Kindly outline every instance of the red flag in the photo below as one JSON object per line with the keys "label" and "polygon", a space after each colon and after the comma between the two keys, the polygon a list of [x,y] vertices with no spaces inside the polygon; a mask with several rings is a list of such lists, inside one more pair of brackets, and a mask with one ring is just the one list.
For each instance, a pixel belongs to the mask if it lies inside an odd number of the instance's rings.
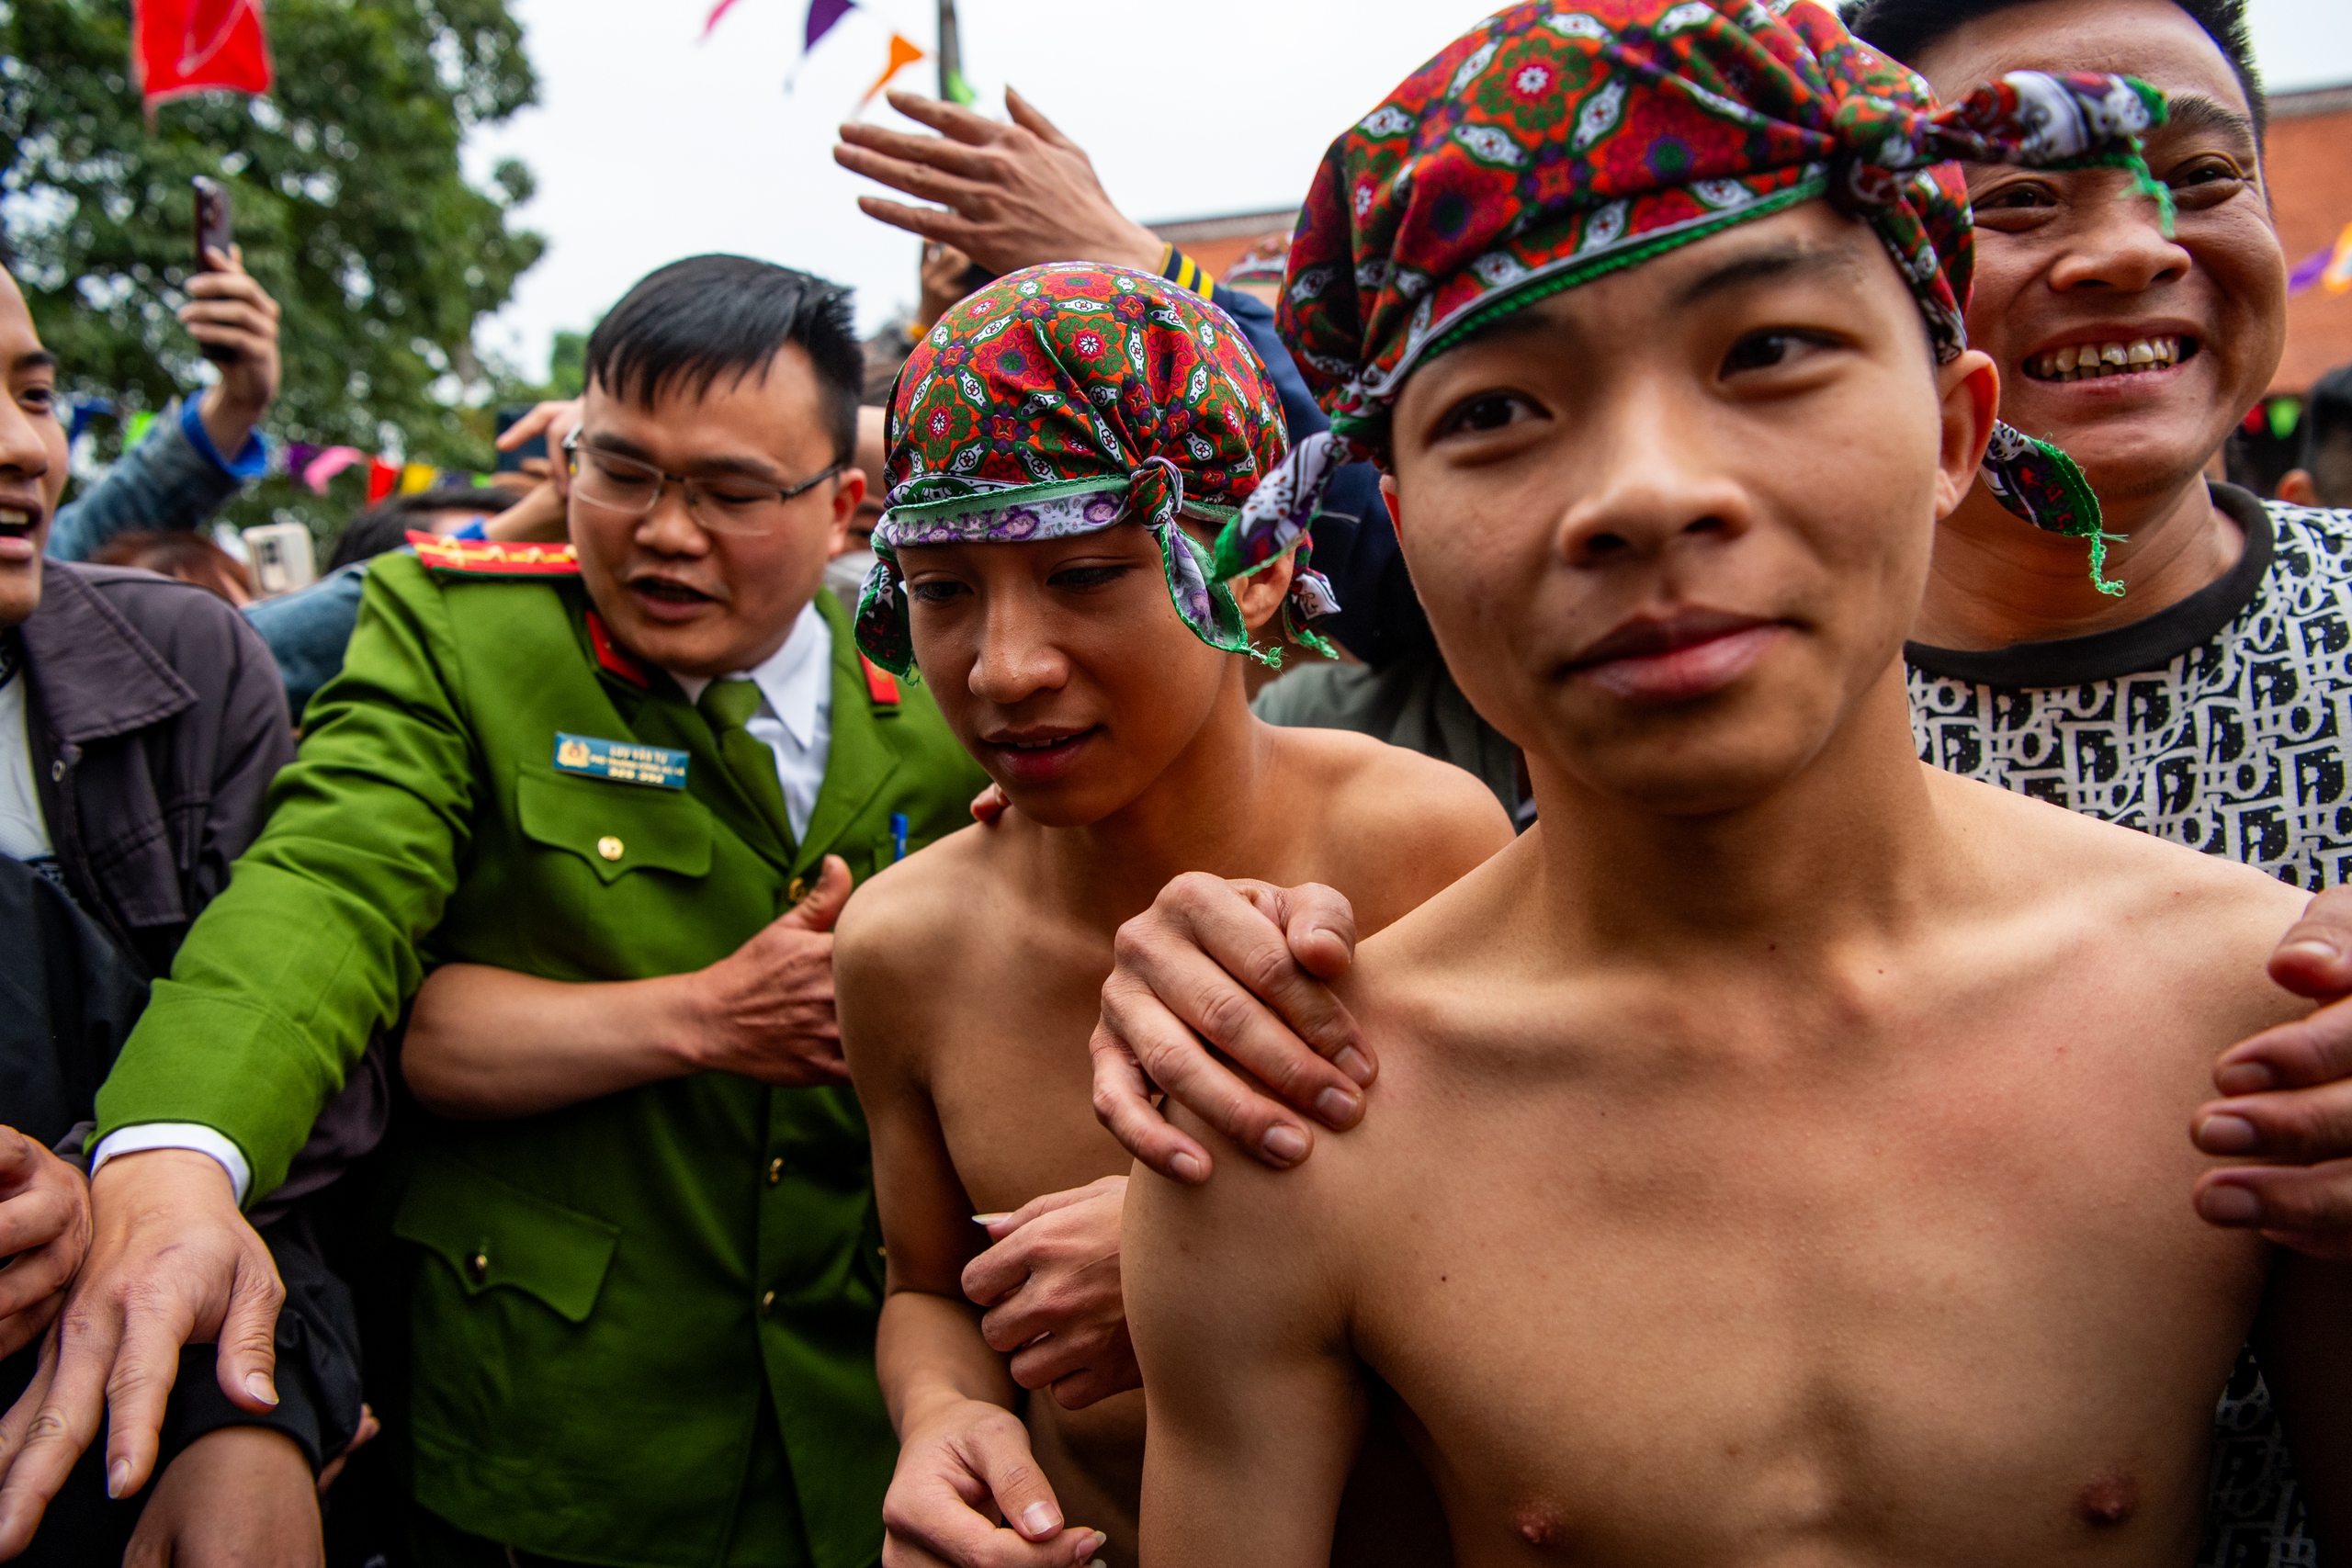
{"label": "red flag", "polygon": [[371,506],[390,497],[399,484],[402,471],[401,466],[390,463],[379,457],[370,459],[368,468],[368,503]]}
{"label": "red flag", "polygon": [[273,84],[272,69],[263,23],[261,0],[134,0],[132,66],[147,106],[206,90],[223,89],[254,94],[266,93]]}

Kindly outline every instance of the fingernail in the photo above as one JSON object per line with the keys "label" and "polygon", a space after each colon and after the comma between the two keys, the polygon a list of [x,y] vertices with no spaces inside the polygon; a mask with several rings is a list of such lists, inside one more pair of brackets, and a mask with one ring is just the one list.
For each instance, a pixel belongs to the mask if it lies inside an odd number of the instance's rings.
{"label": "fingernail", "polygon": [[119,1500],[127,1495],[130,1467],[127,1460],[118,1460],[109,1466],[107,1473],[107,1492],[110,1498]]}
{"label": "fingernail", "polygon": [[247,1374],[243,1381],[243,1386],[250,1396],[274,1406],[278,1403],[278,1397],[268,1375],[259,1371]]}
{"label": "fingernail", "polygon": [[1180,1153],[1170,1158],[1170,1166],[1180,1179],[1191,1184],[1197,1184],[1204,1180],[1207,1173],[1202,1162],[1194,1156],[1189,1153]]}
{"label": "fingernail", "polygon": [[1024,1532],[1034,1538],[1052,1533],[1059,1529],[1060,1521],[1057,1510],[1050,1505],[1041,1501],[1030,1505],[1022,1514]]}
{"label": "fingernail", "polygon": [[1345,1046],[1332,1058],[1334,1066],[1360,1086],[1368,1086],[1373,1077],[1372,1065],[1366,1056],[1353,1046]]}
{"label": "fingernail", "polygon": [[2279,948],[2279,957],[2291,954],[2324,963],[2338,963],[2344,955],[2335,945],[2317,938],[2302,938]]}
{"label": "fingernail", "polygon": [[973,1223],[984,1227],[992,1225],[1009,1217],[1009,1213],[978,1213],[971,1216]]}
{"label": "fingernail", "polygon": [[1278,1124],[1268,1132],[1261,1141],[1261,1148],[1273,1162],[1285,1166],[1293,1165],[1306,1157],[1309,1145],[1306,1134],[1295,1127],[1286,1124]]}
{"label": "fingernail", "polygon": [[2198,1207],[2200,1216],[2209,1222],[2222,1224],[2248,1224],[2259,1218],[2262,1206],[2256,1194],[2245,1188],[2227,1184],[2210,1187],[2198,1195]]}
{"label": "fingernail", "polygon": [[2266,1092],[2279,1087],[2276,1073],[2270,1066],[2256,1060],[2222,1065],[2216,1069],[2214,1077],[2217,1089],[2226,1095],[2236,1096]]}
{"label": "fingernail", "polygon": [[2257,1130],[2249,1121],[2234,1115],[2217,1114],[2204,1118],[2198,1129],[2198,1145],[2207,1153],[2219,1155],[2242,1154],[2254,1150],[2258,1141]]}
{"label": "fingernail", "polygon": [[1107,1541],[1107,1536],[1096,1530],[1078,1545],[1074,1560],[1089,1568],[1094,1568],[1094,1555]]}
{"label": "fingernail", "polygon": [[1317,1096],[1315,1105],[1318,1114],[1329,1123],[1338,1125],[1351,1122],[1361,1106],[1360,1096],[1334,1088],[1327,1088]]}

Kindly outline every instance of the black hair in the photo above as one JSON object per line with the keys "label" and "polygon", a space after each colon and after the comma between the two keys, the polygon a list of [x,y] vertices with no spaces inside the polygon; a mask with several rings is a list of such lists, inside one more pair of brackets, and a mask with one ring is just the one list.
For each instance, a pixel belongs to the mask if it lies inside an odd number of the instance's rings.
{"label": "black hair", "polygon": [[518,499],[513,491],[494,486],[474,488],[446,486],[391,497],[356,514],[334,541],[325,570],[330,570],[393,550],[404,544],[410,529],[424,526],[433,514],[470,511],[492,516],[503,512]]}
{"label": "black hair", "polygon": [[2311,474],[2324,505],[2352,505],[2352,364],[2329,371],[2312,387],[2303,418],[2301,467]]}
{"label": "black hair", "polygon": [[[2031,0],[1849,0],[1843,14],[1850,31],[1883,52],[1916,69],[1924,53],[1962,27]],[[2254,56],[2245,14],[2246,0],[2171,0],[2177,8],[2195,21],[2218,47],[2230,66],[2248,103],[2258,148],[2267,130],[2267,100]]]}
{"label": "black hair", "polygon": [[836,462],[850,462],[854,447],[856,410],[864,377],[863,350],[854,334],[848,289],[796,270],[741,256],[708,254],[673,263],[643,277],[594,329],[585,349],[585,374],[613,395],[648,406],[675,383],[699,398],[722,376],[736,378],[763,374],[786,344],[799,344],[814,367],[833,437]]}

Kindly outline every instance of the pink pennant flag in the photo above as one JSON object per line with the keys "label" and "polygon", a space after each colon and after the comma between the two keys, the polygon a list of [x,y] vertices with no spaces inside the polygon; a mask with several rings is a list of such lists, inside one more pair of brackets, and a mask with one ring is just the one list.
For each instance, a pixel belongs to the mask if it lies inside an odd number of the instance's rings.
{"label": "pink pennant flag", "polygon": [[325,495],[330,479],[360,460],[365,457],[358,449],[345,445],[327,447],[310,460],[300,475],[301,481],[316,494]]}

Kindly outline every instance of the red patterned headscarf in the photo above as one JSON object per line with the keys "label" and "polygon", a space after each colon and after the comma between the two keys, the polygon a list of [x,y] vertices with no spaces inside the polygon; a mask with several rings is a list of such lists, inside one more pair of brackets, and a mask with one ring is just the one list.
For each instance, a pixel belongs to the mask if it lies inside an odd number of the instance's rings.
{"label": "red patterned headscarf", "polygon": [[[2162,96],[2129,77],[2016,73],[1942,108],[1920,77],[1857,39],[1815,0],[1768,8],[1757,0],[1532,0],[1492,17],[1424,66],[1329,148],[1295,235],[1278,325],[1334,425],[1329,439],[1310,439],[1259,491],[1230,536],[1236,558],[1277,554],[1309,521],[1332,468],[1356,456],[1385,458],[1392,403],[1411,371],[1505,313],[1735,225],[1821,197],[1871,223],[1916,297],[1940,361],[1961,354],[1973,249],[1965,184],[1954,160],[2131,169],[2170,217],[2167,194],[2148,176],[2137,139],[2165,116]],[[2040,526],[2091,540],[2094,581],[2107,592],[2097,499],[2063,452],[2000,426],[1986,461],[1986,482],[2010,510]]]}
{"label": "red patterned headscarf", "polygon": [[[903,676],[913,663],[899,547],[956,541],[1020,542],[1086,533],[1130,521],[1151,529],[1160,547],[1170,600],[1193,631],[1211,646],[1278,662],[1279,651],[1254,648],[1226,581],[1274,558],[1221,573],[1179,518],[1229,527],[1240,503],[1288,448],[1282,407],[1254,352],[1234,321],[1197,295],[1147,273],[1070,262],[1013,272],[956,304],[916,345],[893,390],[888,430],[887,509],[872,537],[877,559],[861,596],[855,636],[869,659]],[[1291,635],[1324,649],[1306,622],[1338,609],[1325,581],[1307,568],[1306,540],[1296,541]]]}

